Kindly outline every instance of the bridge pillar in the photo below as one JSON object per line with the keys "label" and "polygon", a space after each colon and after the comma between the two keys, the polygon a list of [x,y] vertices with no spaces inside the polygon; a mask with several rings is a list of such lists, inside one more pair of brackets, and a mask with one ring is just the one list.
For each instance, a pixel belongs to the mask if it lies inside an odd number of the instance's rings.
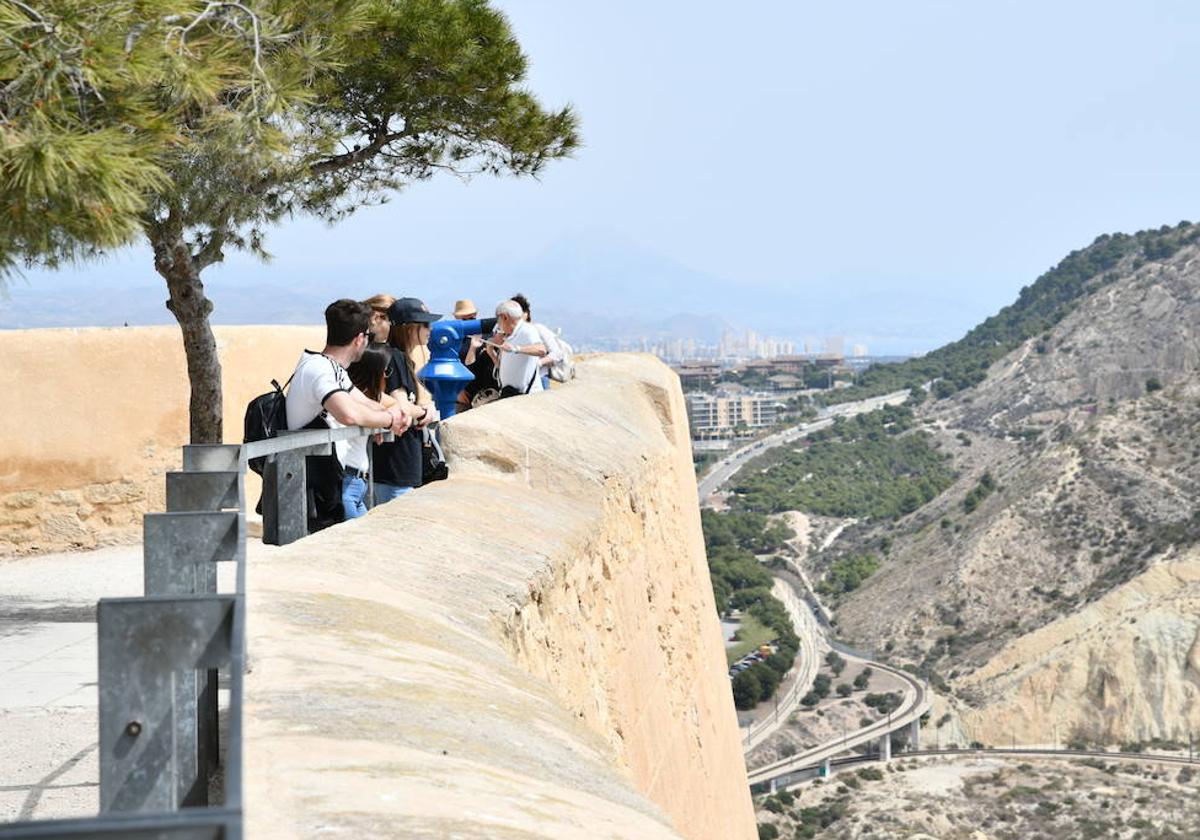
{"label": "bridge pillar", "polygon": [[880,737],[879,750],[880,760],[886,762],[891,761],[891,733],[889,732]]}
{"label": "bridge pillar", "polygon": [[825,758],[820,767],[819,776],[821,778],[829,778],[832,774],[831,758]]}
{"label": "bridge pillar", "polygon": [[776,794],[778,786],[776,778],[771,778],[768,783],[769,787],[769,794]]}
{"label": "bridge pillar", "polygon": [[919,718],[913,720],[910,726],[909,747],[910,751],[920,749],[920,735],[921,727]]}

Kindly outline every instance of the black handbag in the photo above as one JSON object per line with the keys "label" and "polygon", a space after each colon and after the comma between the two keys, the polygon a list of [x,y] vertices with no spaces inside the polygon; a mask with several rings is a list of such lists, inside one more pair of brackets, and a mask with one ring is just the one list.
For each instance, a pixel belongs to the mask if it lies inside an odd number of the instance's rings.
{"label": "black handbag", "polygon": [[448,478],[448,466],[437,436],[436,423],[422,430],[422,485]]}
{"label": "black handbag", "polygon": [[498,399],[504,399],[516,396],[527,395],[531,392],[533,384],[535,383],[540,373],[540,368],[535,367],[533,375],[523,392],[515,386],[507,385],[501,388]]}

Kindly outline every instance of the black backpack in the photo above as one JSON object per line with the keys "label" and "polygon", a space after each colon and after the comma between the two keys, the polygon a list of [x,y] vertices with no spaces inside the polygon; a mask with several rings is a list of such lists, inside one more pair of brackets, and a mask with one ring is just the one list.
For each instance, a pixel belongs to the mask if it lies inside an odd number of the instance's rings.
{"label": "black backpack", "polygon": [[[275,378],[271,380],[272,390],[251,400],[247,406],[244,418],[244,430],[243,443],[249,443],[274,437],[281,431],[287,430],[286,397],[284,391],[292,381],[290,376],[288,381],[281,387]],[[265,457],[249,459],[249,467],[256,473],[262,476]]]}

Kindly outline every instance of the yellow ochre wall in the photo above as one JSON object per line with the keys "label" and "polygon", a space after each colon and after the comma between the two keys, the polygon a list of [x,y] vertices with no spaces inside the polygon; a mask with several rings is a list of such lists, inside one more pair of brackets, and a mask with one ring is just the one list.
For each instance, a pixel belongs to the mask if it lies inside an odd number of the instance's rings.
{"label": "yellow ochre wall", "polygon": [[[177,327],[137,327],[0,331],[0,393],[6,394],[0,416],[0,556],[89,548],[139,539],[142,513],[164,509],[164,471],[180,467],[180,447],[187,442],[188,387],[182,341]],[[268,389],[271,378],[286,381],[302,349],[323,347],[324,328],[285,326],[215,327],[223,373],[226,442],[240,442],[245,403]]]}

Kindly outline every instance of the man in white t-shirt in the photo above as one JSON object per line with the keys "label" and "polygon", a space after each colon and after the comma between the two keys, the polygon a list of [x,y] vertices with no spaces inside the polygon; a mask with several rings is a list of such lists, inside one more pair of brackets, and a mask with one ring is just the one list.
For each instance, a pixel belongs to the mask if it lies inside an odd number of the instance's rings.
{"label": "man in white t-shirt", "polygon": [[534,393],[543,390],[540,375],[539,359],[547,354],[547,349],[533,325],[523,319],[524,315],[520,305],[512,300],[506,300],[496,307],[497,324],[493,341],[497,354],[498,376],[502,391],[505,395]]}
{"label": "man in white t-shirt", "polygon": [[[312,427],[340,428],[353,425],[370,428],[389,429],[397,434],[403,433],[410,423],[408,416],[398,408],[386,409],[353,386],[345,369],[361,357],[370,340],[370,306],[344,298],[334,302],[325,311],[327,334],[325,347],[319,352],[305,350],[297,365],[286,394],[287,421],[289,431]],[[328,456],[307,458],[307,480],[311,505],[309,512],[310,530],[316,530],[341,520],[341,467],[365,471],[365,465],[346,464],[348,441],[335,443],[337,464],[331,463]]]}

